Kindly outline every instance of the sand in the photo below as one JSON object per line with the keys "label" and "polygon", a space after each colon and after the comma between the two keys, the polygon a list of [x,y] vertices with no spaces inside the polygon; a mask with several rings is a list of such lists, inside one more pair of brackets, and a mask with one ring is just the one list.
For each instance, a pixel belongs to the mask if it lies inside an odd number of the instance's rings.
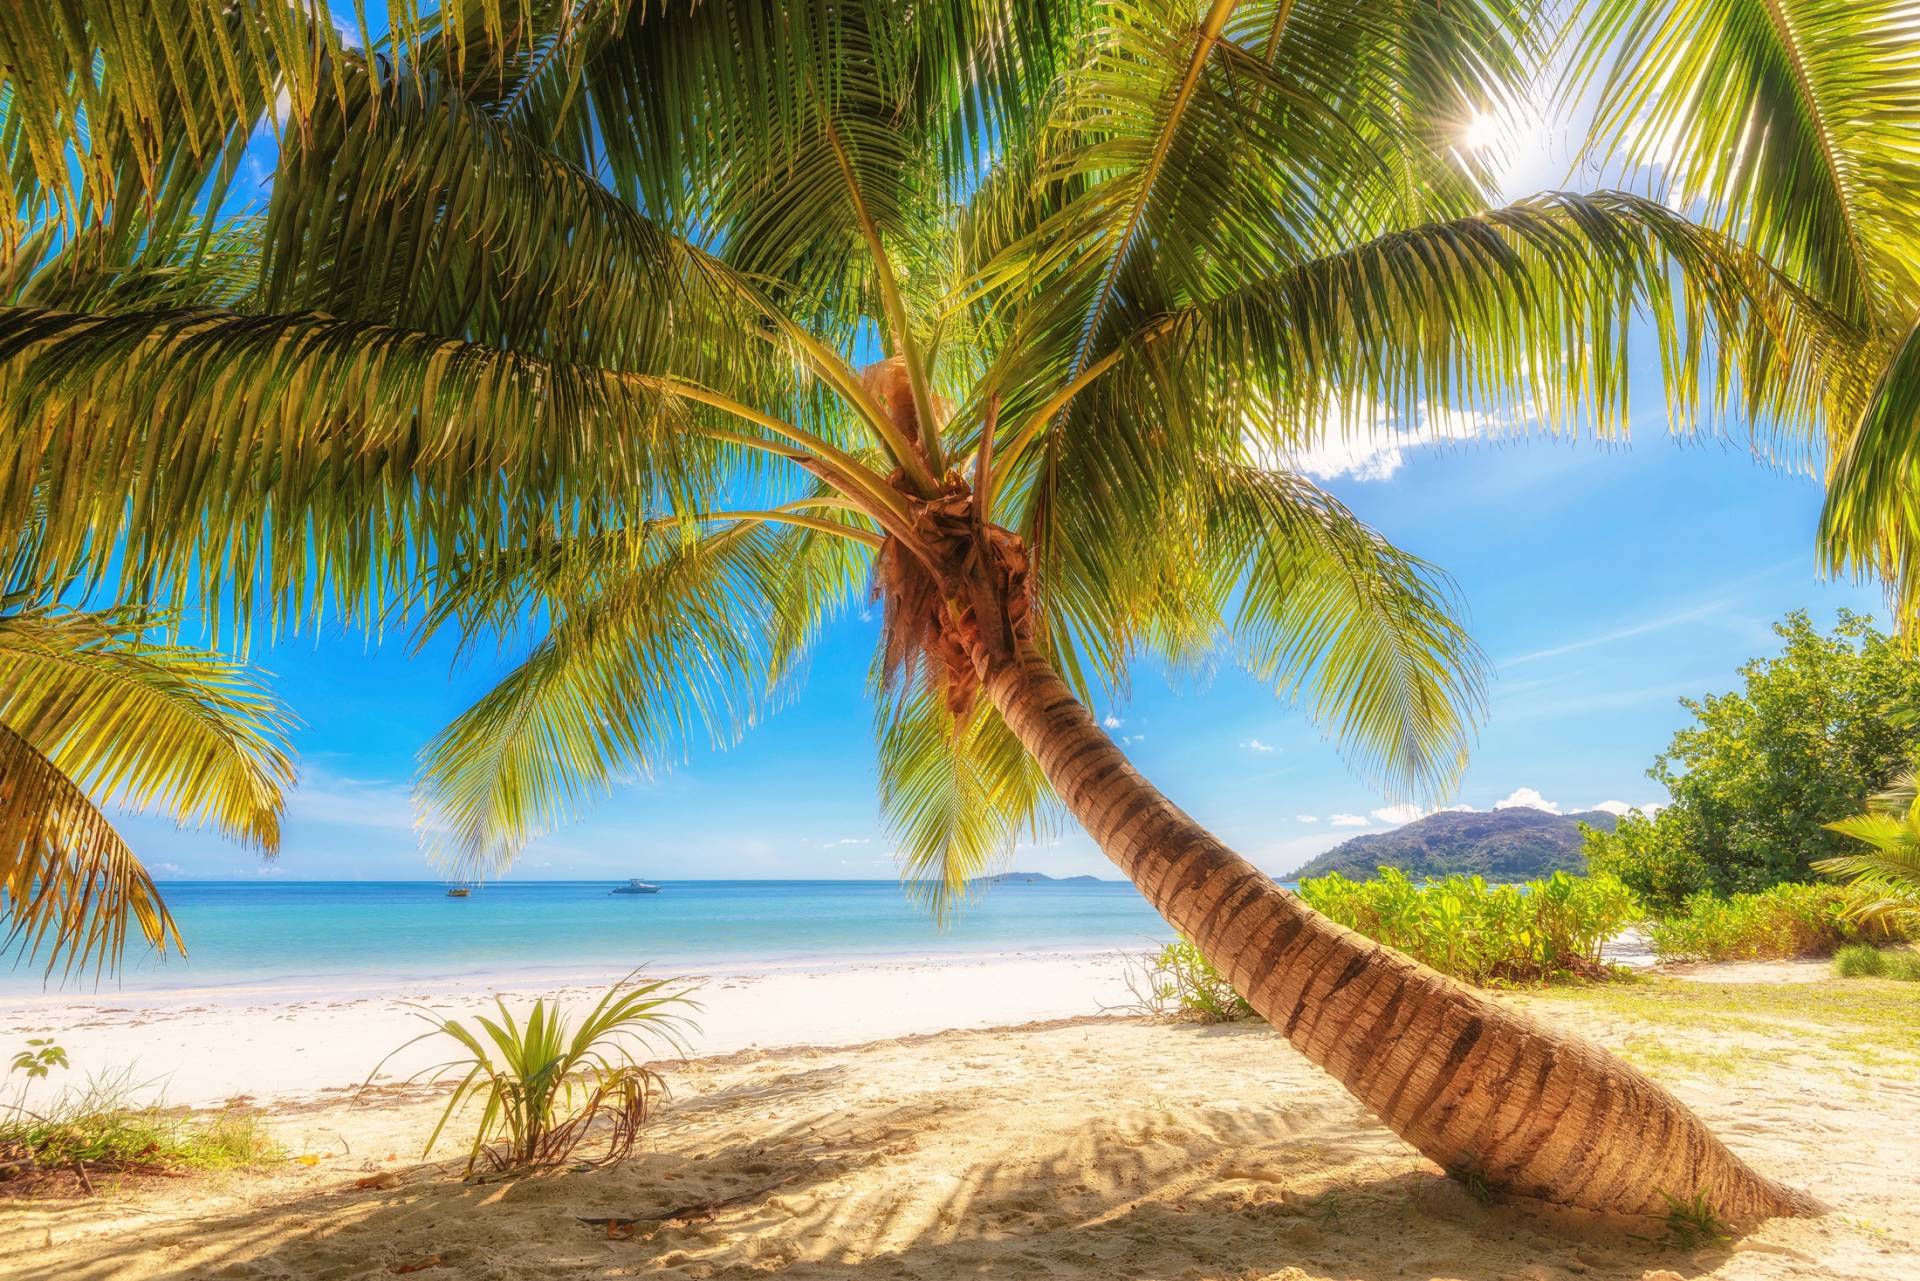
{"label": "sand", "polygon": [[[812,1278],[1287,1279],[1433,1278],[1616,1281],[1919,1278],[1920,1049],[1878,1021],[1864,1030],[1803,1019],[1837,983],[1827,977],[1796,990],[1787,1015],[1759,1001],[1780,987],[1721,985],[1668,991],[1686,1009],[1710,999],[1721,1013],[1662,1023],[1658,1000],[1557,994],[1517,999],[1635,1055],[1650,1041],[1665,1056],[1648,1064],[1748,1159],[1834,1205],[1825,1219],[1771,1223],[1741,1241],[1678,1247],[1654,1225],[1580,1225],[1521,1206],[1482,1205],[1389,1133],[1265,1027],[1205,1027],[1107,1016],[884,1038],[853,1046],[746,1050],[672,1065],[674,1096],[635,1159],[612,1169],[463,1184],[454,1151],[431,1163],[417,1157],[443,1096],[422,1087],[385,1086],[355,1102],[336,1095],[274,1104],[269,1123],[297,1160],[249,1173],[124,1183],[94,1198],[0,1203],[0,1275],[19,1281],[378,1278]],[[672,1208],[725,1200],[710,1216],[658,1223]],[[580,1222],[583,1217],[639,1221],[630,1234]],[[1754,1046],[1755,1063],[1724,1053],[1733,1042]]]}
{"label": "sand", "polygon": [[[423,1031],[419,1008],[457,1017],[490,1010],[494,993],[470,982],[417,981],[374,995],[342,995],[297,988],[268,991],[204,988],[77,998],[60,992],[0,999],[0,1049],[37,1036],[56,1036],[78,1071],[128,1068],[149,1100],[189,1106],[208,1106],[238,1097],[264,1102],[307,1099],[325,1090],[362,1083],[386,1055]],[[1090,954],[1020,954],[690,975],[674,979],[698,1003],[684,1036],[689,1053],[709,1055],[762,1046],[851,1043],[880,1037],[1077,1016],[1129,1001],[1125,959],[1115,952]],[[518,1011],[543,994],[584,1009],[605,992],[604,982],[534,986],[522,978],[504,983],[497,995]],[[426,1045],[395,1055],[378,1080],[396,1082],[444,1058]]]}

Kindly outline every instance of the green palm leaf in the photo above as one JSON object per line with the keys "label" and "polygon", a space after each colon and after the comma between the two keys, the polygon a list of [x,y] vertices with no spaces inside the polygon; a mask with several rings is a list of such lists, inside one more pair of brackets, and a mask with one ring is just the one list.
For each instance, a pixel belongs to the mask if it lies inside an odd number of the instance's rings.
{"label": "green palm leaf", "polygon": [[71,971],[115,967],[122,955],[130,922],[156,951],[180,947],[181,940],[152,880],[99,807],[105,805],[164,813],[182,823],[205,824],[270,854],[278,849],[284,789],[293,779],[285,741],[291,718],[243,668],[215,654],[146,640],[164,619],[133,607],[93,613],[17,603],[0,621],[0,908],[19,953]]}

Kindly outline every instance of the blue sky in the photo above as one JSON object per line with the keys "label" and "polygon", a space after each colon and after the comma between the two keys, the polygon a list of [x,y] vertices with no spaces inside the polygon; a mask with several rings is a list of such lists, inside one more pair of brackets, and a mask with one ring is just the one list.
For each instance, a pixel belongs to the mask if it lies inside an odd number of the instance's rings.
{"label": "blue sky", "polygon": [[[1740,662],[1776,648],[1769,624],[1791,608],[1808,607],[1823,626],[1840,605],[1875,613],[1876,589],[1818,580],[1811,549],[1820,493],[1809,480],[1765,469],[1720,443],[1674,444],[1658,423],[1629,448],[1539,439],[1492,444],[1327,449],[1311,460],[1332,490],[1392,539],[1450,570],[1466,598],[1472,631],[1496,666],[1485,726],[1456,802],[1484,809],[1528,790],[1568,811],[1608,800],[1640,805],[1665,799],[1643,771],[1685,719],[1678,698],[1731,688]],[[533,846],[513,873],[519,877],[888,877],[892,854],[877,814],[865,679],[874,625],[852,615],[828,633],[800,697],[728,752],[698,751],[674,774],[623,788],[574,825]],[[408,788],[418,746],[485,688],[496,667],[453,668],[444,649],[409,659],[402,648],[336,634],[279,644],[256,655],[305,723],[296,736],[302,764],[281,857],[271,866],[215,837],[144,817],[126,820],[128,836],[163,877],[409,878],[431,874],[416,847]],[[1264,868],[1282,874],[1342,838],[1388,827],[1400,816],[1353,774],[1303,716],[1231,670],[1202,686],[1169,684],[1155,669],[1141,669],[1128,702],[1099,708],[1149,778]],[[1090,841],[1073,831],[1016,853],[1019,866],[1060,874],[1112,872]]]}
{"label": "blue sky", "polygon": [[[1769,624],[1792,608],[1807,608],[1824,627],[1839,607],[1879,613],[1877,589],[1818,580],[1812,549],[1820,492],[1810,480],[1760,468],[1738,446],[1668,438],[1649,345],[1635,400],[1644,415],[1632,447],[1536,439],[1465,445],[1375,442],[1319,449],[1302,464],[1389,538],[1451,571],[1463,592],[1473,633],[1495,665],[1487,720],[1455,803],[1484,809],[1514,799],[1574,810],[1609,801],[1642,806],[1666,799],[1644,771],[1686,718],[1678,699],[1731,688],[1740,662],[1776,648]],[[621,789],[580,821],[529,849],[512,874],[522,877],[889,877],[894,861],[876,810],[866,679],[874,625],[855,616],[836,625],[816,655],[802,696],[728,752],[698,751],[674,774]],[[272,866],[209,835],[134,816],[124,824],[137,849],[162,877],[417,878],[431,874],[415,843],[409,788],[416,749],[487,687],[499,667],[452,668],[444,646],[410,659],[399,644],[376,649],[358,636],[325,635],[282,644],[255,655],[305,722],[296,739],[302,762],[281,856]],[[1203,687],[1171,685],[1147,667],[1126,703],[1098,709],[1142,769],[1176,801],[1267,870],[1283,874],[1349,835],[1381,831],[1407,817],[1348,771],[1331,745],[1296,711],[1230,670]],[[1573,163],[1586,110],[1531,106],[1499,121],[1474,121],[1463,140],[1504,157],[1507,198],[1561,185],[1591,188],[1631,177]],[[1114,874],[1092,843],[1070,830],[1015,854],[1020,867],[1060,874]],[[254,177],[268,180],[272,138],[262,132]],[[384,6],[372,6],[373,29],[384,28]]]}

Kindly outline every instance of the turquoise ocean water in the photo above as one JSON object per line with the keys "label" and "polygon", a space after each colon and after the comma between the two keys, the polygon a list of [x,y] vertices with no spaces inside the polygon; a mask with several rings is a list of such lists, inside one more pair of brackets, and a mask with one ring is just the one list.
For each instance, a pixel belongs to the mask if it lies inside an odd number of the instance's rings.
{"label": "turquoise ocean water", "polygon": [[[506,882],[481,886],[468,899],[449,898],[439,882],[246,882],[167,882],[164,893],[186,940],[189,955],[161,962],[130,947],[120,979],[71,985],[88,993],[187,988],[369,990],[413,980],[533,981],[606,976],[643,963],[656,971],[710,972],[1011,953],[1136,950],[1172,934],[1137,891],[1125,882],[996,885],[970,898],[950,924],[940,926],[893,881],[667,881],[657,896],[613,896],[610,882]],[[37,969],[0,969],[0,996],[49,992]]]}

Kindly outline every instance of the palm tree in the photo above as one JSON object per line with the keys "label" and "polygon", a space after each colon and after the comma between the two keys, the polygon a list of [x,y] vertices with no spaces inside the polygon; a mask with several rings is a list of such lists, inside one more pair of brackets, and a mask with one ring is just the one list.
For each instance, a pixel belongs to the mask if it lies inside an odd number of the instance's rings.
{"label": "palm tree", "polygon": [[[1315,435],[1501,413],[1601,432],[1622,431],[1635,322],[1662,356],[1677,418],[1732,407],[1757,423],[1823,422],[1850,371],[1831,310],[1726,236],[1631,195],[1552,193],[1496,207],[1487,159],[1460,142],[1470,119],[1509,108],[1554,39],[1527,0],[1045,3],[1040,0],[674,4],[509,0],[401,14],[375,54],[361,54],[307,7],[156,3],[149,31],[104,0],[69,0],[0,18],[8,172],[16,197],[0,343],[0,519],[42,496],[48,549],[231,612],[300,625],[328,610],[379,621],[400,594],[419,628],[525,642],[525,661],[427,748],[420,792],[447,860],[485,872],[627,773],[667,768],[693,737],[731,738],[789,692],[822,624],[870,589],[885,613],[877,670],[882,795],[911,881],[941,907],[1019,833],[1069,814],[1276,1029],[1442,1167],[1554,1202],[1645,1214],[1696,1196],[1731,1221],[1807,1207],[1733,1157],[1675,1098],[1624,1063],[1321,918],[1204,830],[1138,774],[1086,708],[1146,657],[1196,664],[1227,656],[1328,727],[1361,769],[1403,795],[1444,794],[1465,758],[1484,670],[1437,570],[1388,544],[1286,464]],[[261,118],[279,122],[271,196],[258,224],[217,222]]]}
{"label": "palm tree", "polygon": [[186,950],[157,886],[100,807],[156,810],[182,823],[203,823],[269,854],[277,850],[283,788],[292,776],[283,741],[288,717],[245,669],[217,654],[153,639],[170,621],[136,605],[90,610],[56,604],[44,589],[30,588],[17,568],[11,590],[0,592],[0,915],[17,956],[75,973],[117,965],[131,922],[152,950]]}
{"label": "palm tree", "polygon": [[1867,813],[1825,825],[1830,829],[1855,838],[1871,850],[1817,861],[1812,865],[1815,870],[1849,880],[1857,896],[1849,906],[1849,916],[1889,931],[1920,932],[1920,781],[1912,770],[1898,775],[1886,790],[1871,798]]}

